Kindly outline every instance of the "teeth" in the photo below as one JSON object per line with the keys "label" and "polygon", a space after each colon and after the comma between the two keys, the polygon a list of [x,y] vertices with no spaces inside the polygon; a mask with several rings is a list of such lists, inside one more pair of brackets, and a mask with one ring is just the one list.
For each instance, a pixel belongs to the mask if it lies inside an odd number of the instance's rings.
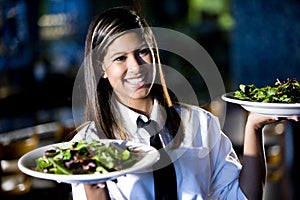
{"label": "teeth", "polygon": [[132,84],[138,84],[140,81],[141,83],[143,79],[141,78],[137,78],[135,79],[127,79],[128,82]]}

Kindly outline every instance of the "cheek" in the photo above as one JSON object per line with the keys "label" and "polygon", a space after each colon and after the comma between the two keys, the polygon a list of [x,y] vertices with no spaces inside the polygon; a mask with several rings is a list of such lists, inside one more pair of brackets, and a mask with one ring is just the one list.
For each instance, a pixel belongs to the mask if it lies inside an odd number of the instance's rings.
{"label": "cheek", "polygon": [[123,75],[127,71],[121,68],[115,68],[111,66],[110,68],[106,70],[106,75],[110,83],[113,88],[119,83],[121,83]]}
{"label": "cheek", "polygon": [[144,59],[145,62],[149,64],[153,62],[152,59],[151,55],[149,53]]}
{"label": "cheek", "polygon": [[146,71],[150,72],[152,71],[154,66],[153,65],[152,59],[151,56],[147,56],[143,57],[143,62],[144,62],[143,64],[142,71],[146,72]]}

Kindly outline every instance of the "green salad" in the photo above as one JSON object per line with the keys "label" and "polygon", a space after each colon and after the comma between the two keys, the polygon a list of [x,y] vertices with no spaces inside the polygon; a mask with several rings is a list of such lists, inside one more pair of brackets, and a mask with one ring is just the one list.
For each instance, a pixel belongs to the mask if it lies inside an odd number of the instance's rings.
{"label": "green salad", "polygon": [[300,85],[296,78],[292,78],[292,79],[289,78],[284,81],[282,81],[282,82],[277,79],[274,85],[270,86],[266,86],[261,88],[256,87],[254,84],[249,85],[241,84],[239,86],[239,90],[235,91],[234,94],[234,98],[241,100],[251,101],[256,102],[280,103],[300,103]]}
{"label": "green salad", "polygon": [[134,152],[128,148],[116,142],[104,143],[97,141],[93,141],[89,142],[84,140],[76,142],[71,142],[69,146],[65,147],[54,147],[44,152],[43,156],[36,159],[36,170],[40,172],[58,174],[101,174],[124,169],[129,167],[135,164],[139,160],[139,156],[138,152]]}

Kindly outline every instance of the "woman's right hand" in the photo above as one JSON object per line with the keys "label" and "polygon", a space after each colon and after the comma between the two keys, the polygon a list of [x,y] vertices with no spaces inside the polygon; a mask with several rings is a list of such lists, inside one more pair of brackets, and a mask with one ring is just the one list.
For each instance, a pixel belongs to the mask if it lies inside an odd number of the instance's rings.
{"label": "woman's right hand", "polygon": [[110,198],[108,192],[107,186],[105,182],[104,183],[92,184],[84,184],[84,188],[86,193],[87,200],[109,200]]}

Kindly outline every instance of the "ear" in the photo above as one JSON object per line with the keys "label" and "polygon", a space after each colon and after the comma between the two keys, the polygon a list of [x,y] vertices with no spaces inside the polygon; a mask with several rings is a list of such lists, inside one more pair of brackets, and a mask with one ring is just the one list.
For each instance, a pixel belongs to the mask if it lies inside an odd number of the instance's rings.
{"label": "ear", "polygon": [[103,78],[107,78],[107,75],[106,71],[104,71],[102,76]]}

